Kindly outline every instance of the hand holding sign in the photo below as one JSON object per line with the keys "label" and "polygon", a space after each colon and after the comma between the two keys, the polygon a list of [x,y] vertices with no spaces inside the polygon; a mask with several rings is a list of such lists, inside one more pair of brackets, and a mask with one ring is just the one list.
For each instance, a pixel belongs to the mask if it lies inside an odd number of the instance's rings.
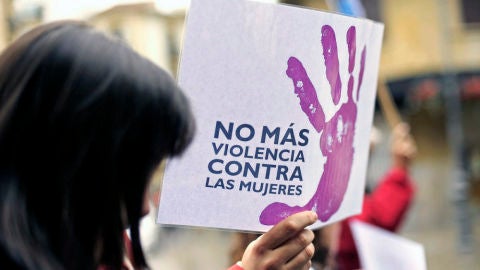
{"label": "hand holding sign", "polygon": [[[271,204],[264,209],[260,217],[260,223],[269,225],[274,224],[296,212],[307,210],[315,211],[321,221],[327,221],[339,209],[348,185],[354,152],[353,144],[357,114],[357,104],[365,66],[366,46],[364,46],[361,55],[356,100],[353,97],[354,80],[353,71],[355,66],[356,52],[356,29],[352,25],[347,32],[347,41],[349,57],[348,66],[349,78],[347,92],[348,99],[328,122],[325,121],[325,114],[318,100],[316,91],[302,63],[296,57],[291,57],[288,61],[287,76],[292,79],[295,94],[299,97],[301,109],[307,116],[312,125],[319,134],[323,131],[320,140],[320,147],[323,155],[327,157],[323,172],[315,194],[305,206],[289,206],[283,203],[277,202]],[[326,76],[331,88],[332,99],[335,106],[340,102],[342,84],[339,71],[339,64],[336,39],[334,29],[329,25],[323,25],[322,30],[322,40],[323,54],[326,67]]]}
{"label": "hand holding sign", "polygon": [[250,244],[247,248],[242,259],[242,264],[245,269],[305,269],[305,266],[309,265],[314,252],[314,247],[312,243],[314,236],[312,231],[305,229],[305,227],[314,223],[317,219],[316,214],[308,211],[304,212],[298,213],[284,220],[275,226],[269,231]]}

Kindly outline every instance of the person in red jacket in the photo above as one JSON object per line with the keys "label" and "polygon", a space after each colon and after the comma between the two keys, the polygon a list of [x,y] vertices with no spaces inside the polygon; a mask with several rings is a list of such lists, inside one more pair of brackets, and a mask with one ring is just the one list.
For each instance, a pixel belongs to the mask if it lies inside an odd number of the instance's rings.
{"label": "person in red jacket", "polygon": [[416,146],[409,132],[408,124],[402,123],[396,126],[393,131],[393,140],[391,145],[392,161],[392,166],[383,177],[376,188],[369,194],[365,195],[361,214],[343,220],[340,224],[341,228],[337,253],[337,262],[339,270],[343,270],[360,269],[360,264],[359,259],[349,223],[354,220],[359,220],[385,229],[394,232],[398,229],[405,217],[415,193],[415,188],[409,173],[409,167],[412,160],[416,153]]}

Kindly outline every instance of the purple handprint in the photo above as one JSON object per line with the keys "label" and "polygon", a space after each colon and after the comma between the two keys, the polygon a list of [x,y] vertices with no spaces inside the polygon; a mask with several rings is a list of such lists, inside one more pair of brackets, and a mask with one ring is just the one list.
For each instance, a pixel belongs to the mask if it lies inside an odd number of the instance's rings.
{"label": "purple handprint", "polygon": [[[259,218],[261,223],[265,225],[272,225],[295,213],[306,210],[315,211],[321,221],[326,222],[339,209],[348,185],[354,154],[353,144],[357,114],[357,105],[364,72],[366,52],[366,46],[364,46],[361,54],[356,101],[353,98],[353,90],[354,80],[353,73],[356,56],[356,28],[352,25],[347,32],[347,41],[349,58],[348,65],[349,79],[347,87],[347,102],[343,104],[331,119],[326,123],[325,115],[317,97],[316,91],[301,62],[296,57],[290,57],[287,63],[288,67],[286,71],[287,76],[292,79],[295,93],[300,100],[300,107],[307,116],[309,121],[318,133],[322,132],[320,139],[320,148],[326,159],[324,170],[314,195],[305,206],[290,206],[284,203],[276,202],[269,205],[263,210]],[[336,39],[334,29],[329,25],[323,25],[322,30],[322,40],[323,53],[326,69],[326,76],[329,83],[333,102],[336,106],[340,101],[342,85],[339,70],[339,63]]]}

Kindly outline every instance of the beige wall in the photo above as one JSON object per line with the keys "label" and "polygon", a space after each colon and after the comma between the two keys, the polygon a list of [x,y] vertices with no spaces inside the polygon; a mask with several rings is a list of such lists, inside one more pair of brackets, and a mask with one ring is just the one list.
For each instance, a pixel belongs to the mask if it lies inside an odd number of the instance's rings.
{"label": "beige wall", "polygon": [[[443,1],[435,0],[410,0],[394,1],[383,1],[385,24],[385,37],[381,65],[382,72],[389,77],[399,77],[412,75],[423,72],[440,71],[447,65],[456,69],[480,69],[480,29],[467,29],[462,22],[460,7],[460,1],[456,0]],[[439,7],[440,2],[448,2],[448,6],[443,8]]]}
{"label": "beige wall", "polygon": [[441,53],[439,45],[441,41],[439,27],[438,8],[436,5],[437,0],[404,0],[400,1],[384,1],[383,12],[385,27],[384,42],[381,61],[381,73],[388,77],[406,76],[418,73],[432,71],[437,71],[441,69]]}
{"label": "beige wall", "polygon": [[172,67],[168,36],[168,19],[158,14],[145,14],[145,12],[138,12],[134,10],[120,12],[104,13],[91,19],[90,22],[97,28],[112,34],[116,32],[135,50],[139,53],[165,69],[172,73]]}

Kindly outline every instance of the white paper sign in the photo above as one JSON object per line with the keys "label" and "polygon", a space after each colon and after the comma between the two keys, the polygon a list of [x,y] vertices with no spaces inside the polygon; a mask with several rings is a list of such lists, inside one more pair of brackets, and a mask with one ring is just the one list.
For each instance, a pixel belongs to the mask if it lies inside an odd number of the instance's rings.
{"label": "white paper sign", "polygon": [[158,222],[164,224],[210,227],[251,231],[266,231],[274,224],[293,213],[305,210],[312,210],[318,212],[319,220],[313,228],[359,213],[363,199],[370,130],[372,121],[383,25],[367,20],[290,6],[239,0],[193,0],[188,14],[178,82],[190,98],[197,123],[197,134],[192,144],[182,157],[170,161],[166,169],[159,208]]}
{"label": "white paper sign", "polygon": [[354,221],[350,224],[363,270],[383,270],[387,269],[406,270],[425,270],[427,269],[424,249],[422,245],[416,242],[406,239],[386,230],[358,221]]}

